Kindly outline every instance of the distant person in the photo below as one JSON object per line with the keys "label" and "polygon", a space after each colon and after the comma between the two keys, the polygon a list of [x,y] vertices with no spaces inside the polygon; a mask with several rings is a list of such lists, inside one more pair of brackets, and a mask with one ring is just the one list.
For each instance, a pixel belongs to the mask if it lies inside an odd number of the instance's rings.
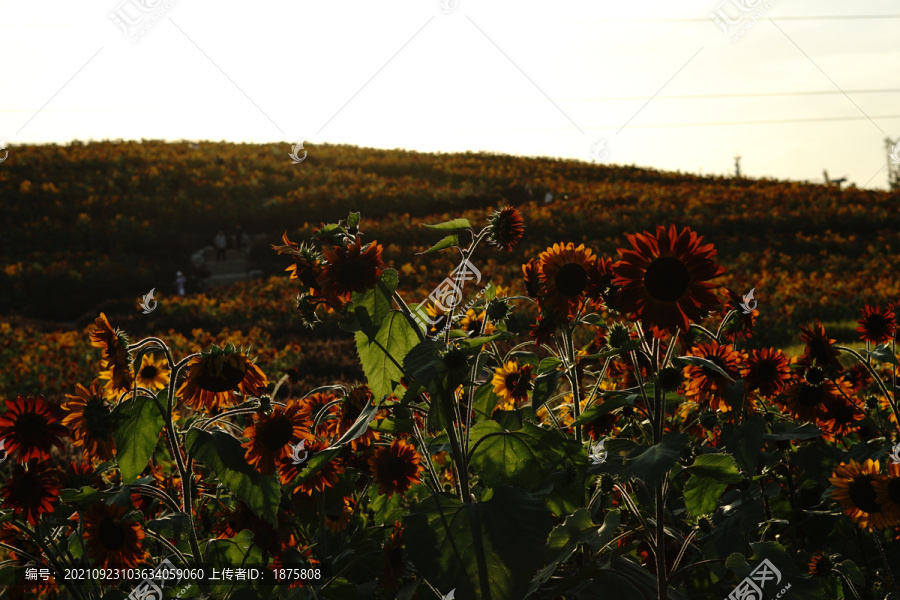
{"label": "distant person", "polygon": [[237,223],[234,233],[234,242],[235,248],[239,250],[243,244],[243,231],[241,225]]}
{"label": "distant person", "polygon": [[214,243],[216,250],[216,258],[217,262],[226,260],[227,238],[224,231],[220,230],[215,237]]}
{"label": "distant person", "polygon": [[177,291],[178,295],[183,296],[185,295],[185,290],[186,278],[181,271],[177,271],[176,276],[176,281]]}

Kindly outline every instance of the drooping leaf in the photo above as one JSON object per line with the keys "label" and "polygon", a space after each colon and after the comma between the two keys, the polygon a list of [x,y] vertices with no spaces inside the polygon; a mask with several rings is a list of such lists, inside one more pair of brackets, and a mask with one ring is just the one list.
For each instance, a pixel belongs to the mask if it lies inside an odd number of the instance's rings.
{"label": "drooping leaf", "polygon": [[331,448],[340,447],[349,443],[364,433],[368,428],[369,424],[375,417],[383,399],[375,403],[367,405],[360,413],[354,422],[341,437],[332,444]]}
{"label": "drooping leaf", "polygon": [[766,423],[763,415],[755,415],[744,420],[739,426],[728,423],[723,428],[723,438],[726,450],[734,456],[741,469],[747,472],[755,472],[763,445],[763,439],[766,429]]}
{"label": "drooping leaf", "polygon": [[763,439],[775,441],[801,440],[819,438],[823,433],[818,427],[811,423],[795,424],[784,424],[776,423],[773,427],[774,433],[764,433]]}
{"label": "drooping leaf", "polygon": [[161,392],[155,401],[152,397],[140,395],[131,400],[125,400],[115,407],[112,413],[116,427],[113,435],[117,452],[116,457],[120,470],[123,483],[131,483],[146,467],[159,439],[159,435],[165,424],[165,418],[157,406],[157,400],[163,407],[167,401],[165,392]]}
{"label": "drooping leaf", "polygon": [[542,554],[533,550],[543,546],[552,527],[551,515],[541,501],[520,489],[502,486],[494,489],[492,498],[485,502],[464,504],[454,497],[444,494],[432,496],[414,507],[404,519],[406,549],[417,570],[433,585],[441,590],[456,589],[456,597],[483,600],[498,600],[524,597],[532,578],[543,561]]}
{"label": "drooping leaf", "polygon": [[642,447],[633,451],[626,458],[627,471],[628,475],[642,480],[648,487],[652,489],[659,485],[665,476],[677,462],[688,441],[688,436],[681,432],[670,432],[665,436],[660,444],[648,447]]}
{"label": "drooping leaf", "polygon": [[399,383],[403,375],[398,365],[402,365],[406,355],[419,341],[418,335],[403,314],[398,311],[390,311],[384,319],[374,338],[369,338],[363,330],[355,334],[358,353],[370,387],[376,397],[381,398],[391,394]]}
{"label": "drooping leaf", "polygon": [[246,461],[244,449],[239,440],[224,432],[208,432],[193,428],[186,434],[186,449],[194,458],[211,468],[221,482],[239,498],[244,501],[257,516],[276,526],[276,513],[280,500],[281,491],[278,479],[274,476],[263,476]]}
{"label": "drooping leaf", "polygon": [[536,377],[533,383],[534,387],[532,397],[532,406],[535,411],[555,395],[559,380],[562,375],[561,371],[550,371]]}
{"label": "drooping leaf", "polygon": [[458,234],[451,234],[443,238],[427,250],[419,254],[427,254],[441,251],[441,250],[459,245]]}
{"label": "drooping leaf", "polygon": [[526,422],[521,430],[507,431],[500,424],[493,421],[486,421],[475,426],[470,437],[471,448],[475,448],[470,460],[471,466],[486,485],[490,487],[501,485],[515,485],[530,491],[537,489],[544,481],[559,458],[558,452],[560,447],[566,440],[554,432]]}
{"label": "drooping leaf", "polygon": [[900,367],[900,363],[896,356],[892,351],[890,345],[885,343],[877,346],[872,350],[868,352],[862,349],[861,350],[863,355],[867,355],[881,362],[886,362]]}
{"label": "drooping leaf", "polygon": [[715,372],[724,377],[731,382],[735,381],[731,376],[718,365],[708,359],[695,356],[685,356],[673,358],[672,362],[680,366],[689,365],[701,367]]}

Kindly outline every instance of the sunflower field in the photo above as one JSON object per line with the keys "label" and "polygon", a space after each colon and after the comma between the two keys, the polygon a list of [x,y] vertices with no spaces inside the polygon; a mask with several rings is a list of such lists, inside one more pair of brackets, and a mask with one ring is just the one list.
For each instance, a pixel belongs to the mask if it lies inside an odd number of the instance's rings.
{"label": "sunflower field", "polygon": [[[889,195],[852,190],[837,197],[778,182],[714,182],[729,191],[696,200],[697,183],[637,170],[606,174],[603,182],[541,184],[572,196],[555,205],[530,201],[520,183],[475,193],[457,213],[399,217],[386,209],[369,220],[356,211],[296,226],[259,251],[259,261],[286,274],[165,300],[152,327],[119,309],[94,312],[81,331],[36,326],[29,315],[0,320],[0,391],[0,598],[100,600],[183,598],[228,599],[596,599],[900,599],[900,424],[897,394],[900,297],[891,245],[898,216]],[[12,305],[39,286],[25,263],[7,265],[0,301]],[[477,161],[458,160],[443,196],[496,176]],[[170,188],[152,183],[171,169],[164,164],[148,177],[126,179],[136,198]],[[359,169],[342,181],[354,197],[381,184]],[[397,182],[407,176],[381,155],[378,173]],[[65,277],[75,266],[59,255],[47,275]],[[740,221],[719,208],[735,202],[749,206]],[[25,249],[39,242],[27,226],[14,241]],[[338,186],[340,168],[309,184]],[[278,203],[301,203],[285,181]],[[128,228],[110,233],[108,244],[125,243]],[[11,186],[21,174],[0,176],[0,186]],[[432,164],[422,157],[414,170],[427,174]],[[118,265],[114,247],[99,263]],[[497,160],[500,173],[522,168]],[[105,146],[74,150],[102,156]],[[62,175],[56,186],[83,185]],[[333,160],[366,160],[345,152]],[[749,248],[777,236],[782,243]],[[73,302],[91,298],[87,285]]]}

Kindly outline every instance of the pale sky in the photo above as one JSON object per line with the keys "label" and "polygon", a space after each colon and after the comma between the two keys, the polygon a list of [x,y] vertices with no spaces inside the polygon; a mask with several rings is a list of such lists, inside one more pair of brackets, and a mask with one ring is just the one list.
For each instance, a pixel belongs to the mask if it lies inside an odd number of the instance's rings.
{"label": "pale sky", "polygon": [[[16,144],[116,139],[221,140],[240,142],[284,142],[286,151],[298,140],[441,152],[478,151],[591,160],[591,149],[604,137],[606,150],[597,157],[607,162],[707,174],[732,174],[737,153],[745,176],[821,181],[823,170],[868,188],[886,188],[885,137],[900,138],[900,42],[900,5],[894,0],[839,2],[835,0],[532,1],[454,0],[427,0],[385,2],[278,0],[255,2],[180,0],[90,0],[86,2],[0,0],[3,65],[0,75],[0,133],[14,161]],[[709,15],[717,10],[731,25],[727,36]],[[134,25],[118,26],[110,14]]]}

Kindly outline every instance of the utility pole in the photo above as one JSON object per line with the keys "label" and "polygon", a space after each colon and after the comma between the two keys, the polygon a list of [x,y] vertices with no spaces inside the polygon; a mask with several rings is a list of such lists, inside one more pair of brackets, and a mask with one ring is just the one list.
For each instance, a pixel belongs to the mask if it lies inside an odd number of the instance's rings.
{"label": "utility pole", "polygon": [[737,155],[733,158],[735,158],[735,176],[736,178],[740,178],[742,177],[740,169],[740,162],[741,156]]}

